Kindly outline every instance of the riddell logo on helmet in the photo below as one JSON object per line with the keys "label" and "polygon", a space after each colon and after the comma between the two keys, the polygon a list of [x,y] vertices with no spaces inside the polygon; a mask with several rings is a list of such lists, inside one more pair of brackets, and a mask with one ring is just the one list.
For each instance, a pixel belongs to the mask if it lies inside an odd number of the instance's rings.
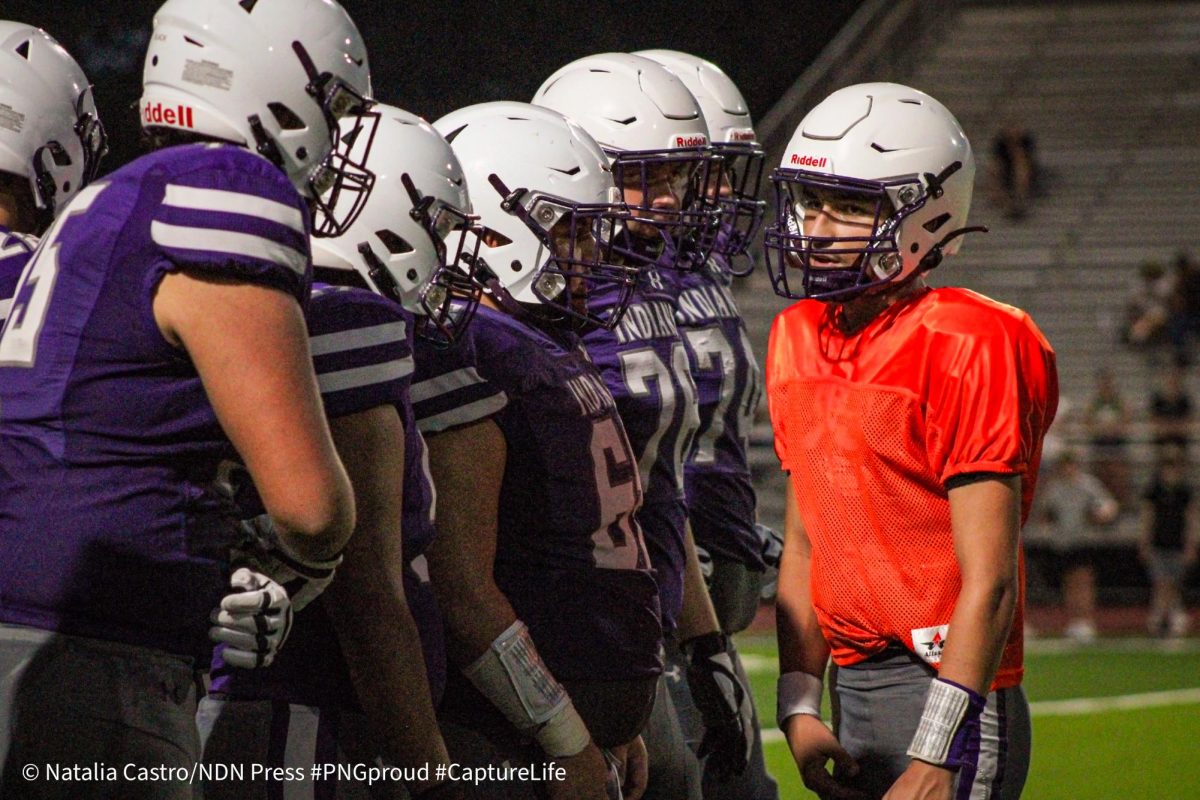
{"label": "riddell logo on helmet", "polygon": [[798,154],[792,154],[790,158],[790,163],[795,166],[800,166],[825,167],[827,163],[827,157],[818,157],[806,155],[802,156]]}
{"label": "riddell logo on helmet", "polygon": [[148,104],[142,109],[143,124],[149,125],[158,124],[173,125],[188,128],[194,128],[192,107],[182,105],[164,108],[162,103]]}
{"label": "riddell logo on helmet", "polygon": [[700,147],[708,144],[706,137],[699,135],[691,136],[677,136],[675,139],[675,147],[679,148],[690,147]]}

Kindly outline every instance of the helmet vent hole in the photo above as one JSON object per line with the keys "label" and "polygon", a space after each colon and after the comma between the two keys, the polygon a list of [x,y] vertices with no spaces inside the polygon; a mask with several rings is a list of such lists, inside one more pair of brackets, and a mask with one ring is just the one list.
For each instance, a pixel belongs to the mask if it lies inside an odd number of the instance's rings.
{"label": "helmet vent hole", "polygon": [[153,56],[151,61],[152,65],[156,67],[157,66],[159,61],[159,57],[157,55]]}
{"label": "helmet vent hole", "polygon": [[194,46],[202,48],[205,47],[203,43],[188,36],[184,36],[185,41],[190,44]]}
{"label": "helmet vent hole", "polygon": [[448,143],[452,143],[457,136],[468,126],[464,125],[446,134],[444,137]]}
{"label": "helmet vent hole", "polygon": [[386,229],[384,230],[376,231],[376,235],[383,243],[390,254],[397,255],[412,252],[414,249],[406,240],[391,230]]}
{"label": "helmet vent hole", "polygon": [[306,127],[303,121],[289,108],[285,105],[277,102],[268,103],[268,107],[277,122],[283,130],[301,130]]}
{"label": "helmet vent hole", "polygon": [[512,243],[511,239],[495,230],[490,228],[485,228],[481,237],[484,244],[491,248],[501,247]]}
{"label": "helmet vent hole", "polygon": [[519,272],[524,268],[519,260],[513,260],[510,265],[513,272]]}
{"label": "helmet vent hole", "polygon": [[951,216],[949,213],[944,213],[925,222],[922,227],[929,232],[933,233],[940,229],[946,222],[948,222]]}
{"label": "helmet vent hole", "polygon": [[30,41],[26,40],[16,47],[16,51],[18,55],[27,60],[29,59],[30,45]]}
{"label": "helmet vent hole", "polygon": [[627,126],[637,121],[637,116],[632,116],[625,119],[617,120],[619,119],[612,119],[611,121],[621,125]]}
{"label": "helmet vent hole", "polygon": [[577,174],[581,171],[581,167],[577,165],[569,169],[551,168],[555,171],[568,176],[573,176]]}
{"label": "helmet vent hole", "polygon": [[248,13],[252,13],[258,1],[259,0],[240,0],[239,5]]}
{"label": "helmet vent hole", "polygon": [[919,244],[915,242],[910,245],[910,252],[915,254],[919,249]]}
{"label": "helmet vent hole", "polygon": [[922,105],[921,101],[914,99],[901,99],[899,102],[906,104],[917,105]]}
{"label": "helmet vent hole", "polygon": [[418,274],[415,269],[411,269],[406,272],[406,276],[409,280],[414,282],[418,279]]}

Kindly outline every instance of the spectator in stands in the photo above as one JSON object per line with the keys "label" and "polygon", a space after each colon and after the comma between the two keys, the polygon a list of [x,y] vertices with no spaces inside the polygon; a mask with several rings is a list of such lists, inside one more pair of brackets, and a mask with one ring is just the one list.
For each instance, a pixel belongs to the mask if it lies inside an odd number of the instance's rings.
{"label": "spectator in stands", "polygon": [[1045,484],[1039,491],[1039,511],[1043,520],[1053,531],[1050,546],[1054,554],[1068,620],[1064,632],[1066,636],[1081,642],[1090,642],[1096,638],[1095,611],[1096,598],[1095,583],[1094,546],[1097,536],[1096,527],[1109,524],[1116,519],[1120,509],[1119,505],[1100,480],[1082,469],[1077,452],[1068,449],[1061,454]]}
{"label": "spectator in stands", "polygon": [[1196,265],[1186,251],[1180,251],[1175,255],[1173,289],[1170,304],[1170,315],[1167,325],[1167,331],[1177,359],[1187,364],[1191,364],[1191,337],[1200,331],[1200,266]]}
{"label": "spectator in stands", "polygon": [[1152,582],[1153,592],[1147,626],[1151,634],[1162,636],[1184,636],[1190,620],[1182,602],[1182,582],[1188,570],[1197,560],[1198,550],[1197,526],[1200,504],[1195,501],[1195,490],[1188,474],[1188,465],[1184,449],[1173,446],[1162,450],[1153,476],[1143,496],[1142,533],[1139,545],[1139,555],[1146,567]]}
{"label": "spectator in stands", "polygon": [[1160,384],[1151,395],[1149,408],[1150,420],[1154,443],[1160,448],[1167,446],[1186,449],[1190,442],[1194,406],[1186,385],[1186,369],[1181,363],[1173,363],[1164,370]]}
{"label": "spectator in stands", "polygon": [[1122,342],[1137,347],[1146,347],[1159,344],[1166,341],[1168,324],[1176,291],[1176,275],[1168,273],[1163,264],[1157,261],[1146,261],[1139,266],[1141,284],[1131,297],[1126,309],[1126,321],[1122,334]]}
{"label": "spectator in stands", "polygon": [[1003,201],[1006,207],[1006,215],[1013,220],[1023,219],[1027,215],[1029,203],[1039,181],[1039,169],[1036,161],[1034,136],[1026,127],[1010,122],[1000,130],[993,142],[994,170],[1005,195]]}
{"label": "spectator in stands", "polygon": [[1121,503],[1127,502],[1129,497],[1129,469],[1127,449],[1131,416],[1128,406],[1120,393],[1113,373],[1107,369],[1099,369],[1096,374],[1096,389],[1084,410],[1084,423],[1091,451],[1091,465],[1094,472],[1110,493]]}

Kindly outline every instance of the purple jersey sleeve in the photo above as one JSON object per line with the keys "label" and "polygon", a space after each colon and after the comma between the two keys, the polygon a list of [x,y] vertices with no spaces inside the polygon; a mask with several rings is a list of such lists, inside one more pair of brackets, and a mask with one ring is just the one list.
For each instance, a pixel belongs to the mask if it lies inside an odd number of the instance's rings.
{"label": "purple jersey sleeve", "polygon": [[668,275],[676,297],[676,318],[697,392],[699,427],[685,459],[684,477],[689,516],[696,542],[715,556],[742,563],[757,571],[764,569],[761,544],[754,528],[756,501],[746,455],[747,439],[761,395],[761,373],[742,319],[729,288],[729,272],[715,255],[704,268],[690,272]]}
{"label": "purple jersey sleeve", "polygon": [[187,146],[146,155],[83,189],[61,213],[22,272],[0,342],[0,514],[0,552],[6,553],[5,569],[0,572],[0,620],[63,633],[141,645],[208,660],[208,615],[227,587],[229,549],[238,536],[232,507],[212,486],[221,462],[235,456],[187,353],[164,340],[153,314],[153,298],[164,273],[192,267],[266,285],[306,298],[309,281],[306,211],[286,177],[266,160],[233,146]]}
{"label": "purple jersey sleeve", "polygon": [[264,159],[241,148],[216,145],[197,145],[166,150],[176,159],[189,159],[193,168],[163,178],[159,202],[147,209],[151,240],[174,268],[211,272],[282,289],[304,301],[312,278],[308,242],[310,221],[305,205],[285,175]]}

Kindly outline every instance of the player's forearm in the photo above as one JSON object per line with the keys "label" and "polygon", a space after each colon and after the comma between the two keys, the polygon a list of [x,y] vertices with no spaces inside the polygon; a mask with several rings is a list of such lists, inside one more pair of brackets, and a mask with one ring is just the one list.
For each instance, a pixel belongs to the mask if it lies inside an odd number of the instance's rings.
{"label": "player's forearm", "polygon": [[684,642],[701,635],[719,631],[719,623],[704,580],[695,548],[693,535],[689,523],[685,531],[685,562],[683,604],[677,630],[678,641]]}
{"label": "player's forearm", "polygon": [[959,595],[955,611],[951,618],[950,627],[939,673],[941,677],[986,695],[998,669],[1005,644],[1008,639],[1019,592],[1018,578],[1014,569],[1012,574],[981,584],[965,585]]}
{"label": "player's forearm", "polygon": [[819,678],[823,678],[830,651],[819,625],[812,601],[810,572],[811,562],[811,546],[800,515],[793,487],[789,486],[785,518],[784,542],[779,569],[776,609],[781,672],[802,671]]}
{"label": "player's forearm", "polygon": [[[391,591],[380,579],[361,582],[376,588],[338,594],[336,588],[348,589],[349,580],[362,575],[348,556],[342,567],[351,567],[351,574],[343,574],[329,588],[336,602],[327,604],[360,703],[367,711],[380,754],[387,762],[403,766],[449,763],[448,753],[438,727],[430,693],[419,633],[403,595],[402,584],[391,582]],[[366,569],[384,571],[377,561]]]}

